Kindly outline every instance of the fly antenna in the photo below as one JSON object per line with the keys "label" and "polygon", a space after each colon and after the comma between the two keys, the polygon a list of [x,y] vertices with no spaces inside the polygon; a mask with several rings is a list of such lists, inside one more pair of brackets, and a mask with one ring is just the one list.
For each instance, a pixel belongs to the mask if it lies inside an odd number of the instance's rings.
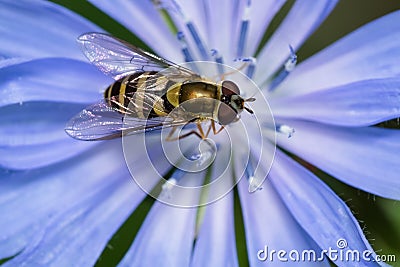
{"label": "fly antenna", "polygon": [[[245,99],[244,102],[254,102],[256,99],[253,97],[252,97]],[[244,109],[251,114],[254,114],[253,110],[245,106],[244,105]]]}
{"label": "fly antenna", "polygon": [[251,114],[254,114],[254,111],[251,109],[245,106],[244,105],[244,109]]}

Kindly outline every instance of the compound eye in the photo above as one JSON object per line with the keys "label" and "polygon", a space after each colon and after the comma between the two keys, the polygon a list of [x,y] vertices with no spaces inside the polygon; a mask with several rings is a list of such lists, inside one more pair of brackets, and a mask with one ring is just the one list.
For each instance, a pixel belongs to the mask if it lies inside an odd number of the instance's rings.
{"label": "compound eye", "polygon": [[228,96],[236,94],[236,95],[240,95],[240,90],[236,83],[235,83],[232,81],[226,80],[222,82],[222,94]]}
{"label": "compound eye", "polygon": [[227,125],[235,120],[237,116],[237,112],[231,107],[230,106],[223,103],[220,103],[218,110],[218,122],[222,125]]}

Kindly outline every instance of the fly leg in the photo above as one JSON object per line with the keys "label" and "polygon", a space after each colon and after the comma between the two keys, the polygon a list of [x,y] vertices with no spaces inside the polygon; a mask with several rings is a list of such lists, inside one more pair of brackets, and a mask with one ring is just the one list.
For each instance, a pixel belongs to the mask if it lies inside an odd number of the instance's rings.
{"label": "fly leg", "polygon": [[203,139],[207,138],[208,136],[212,129],[214,135],[216,135],[221,132],[224,128],[224,126],[221,126],[217,131],[216,127],[215,122],[214,120],[211,120],[210,126],[209,126],[207,131],[206,134],[205,134]]}
{"label": "fly leg", "polygon": [[177,137],[172,137],[175,132],[177,128],[178,127],[173,127],[171,131],[168,135],[166,139],[166,141],[174,141],[182,139],[189,136],[193,134],[200,138],[202,140],[207,138],[209,131],[208,129],[207,134],[204,134],[204,132],[201,126],[201,123],[197,122],[196,124],[197,126],[197,130],[199,131],[193,130],[187,133],[181,135]]}
{"label": "fly leg", "polygon": [[174,126],[168,135],[165,140],[168,141],[173,141],[177,139],[172,137],[174,134],[177,128],[177,126]]}
{"label": "fly leg", "polygon": [[242,70],[247,66],[249,65],[249,62],[244,62],[238,69],[228,72],[224,73],[220,75],[220,78],[222,81],[225,80],[226,77],[233,74],[237,73],[237,72]]}
{"label": "fly leg", "polygon": [[208,131],[210,131],[211,127],[213,131],[214,136],[215,135],[221,132],[224,128],[224,127],[222,124],[221,126],[217,131],[216,128],[214,120],[212,120],[211,123],[210,127]]}

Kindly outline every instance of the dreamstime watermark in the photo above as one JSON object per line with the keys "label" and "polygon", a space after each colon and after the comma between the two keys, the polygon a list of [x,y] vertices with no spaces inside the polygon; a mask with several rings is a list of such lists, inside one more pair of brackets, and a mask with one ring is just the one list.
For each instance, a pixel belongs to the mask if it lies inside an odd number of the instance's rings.
{"label": "dreamstime watermark", "polygon": [[334,262],[358,262],[362,261],[369,262],[396,262],[396,256],[392,254],[384,255],[378,255],[370,250],[361,250],[363,251],[348,248],[348,244],[346,239],[341,238],[336,241],[336,248],[328,247],[330,248],[317,251],[312,249],[299,251],[295,249],[289,251],[281,249],[281,250],[270,249],[266,244],[263,249],[258,250],[257,255],[258,260],[263,261],[278,262],[321,262],[327,259],[327,258]]}

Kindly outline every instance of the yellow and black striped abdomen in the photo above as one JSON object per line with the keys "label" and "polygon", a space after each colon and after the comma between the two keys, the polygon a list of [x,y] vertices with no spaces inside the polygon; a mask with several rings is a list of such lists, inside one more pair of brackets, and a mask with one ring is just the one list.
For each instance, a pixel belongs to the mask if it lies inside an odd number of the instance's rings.
{"label": "yellow and black striped abdomen", "polygon": [[[153,71],[151,72],[138,72],[124,77],[116,81],[107,88],[104,93],[104,98],[109,105],[120,112],[126,114],[126,113],[140,118],[149,118],[163,116],[165,116],[175,107],[168,102],[166,95],[167,90],[176,83],[169,80],[165,77],[161,75],[157,75],[159,72]],[[154,107],[149,111],[149,106]],[[131,100],[133,105],[130,106]],[[131,110],[134,106],[135,110]]]}
{"label": "yellow and black striped abdomen", "polygon": [[[115,108],[120,109],[124,107],[128,107],[129,103],[129,99],[126,96],[132,97],[137,90],[139,81],[141,76],[144,76],[145,72],[139,72],[124,77],[116,81],[107,88],[104,93],[104,97],[109,105]],[[118,103],[117,105],[116,100]],[[123,110],[120,111],[123,112]]]}

